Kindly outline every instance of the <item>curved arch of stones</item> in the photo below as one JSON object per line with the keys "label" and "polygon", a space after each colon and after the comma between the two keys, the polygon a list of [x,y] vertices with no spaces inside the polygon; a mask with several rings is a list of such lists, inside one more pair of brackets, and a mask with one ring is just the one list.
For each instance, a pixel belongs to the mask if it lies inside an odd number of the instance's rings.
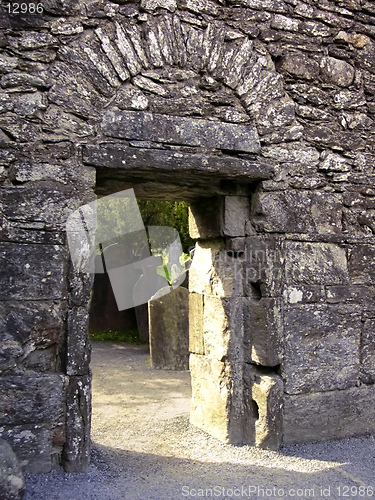
{"label": "curved arch of stones", "polygon": [[[51,69],[55,82],[49,92],[49,99],[52,103],[45,115],[46,124],[58,128],[60,123],[73,119],[60,111],[59,105],[63,103],[65,109],[86,119],[75,128],[76,136],[95,137],[95,143],[112,138],[131,141],[130,146],[136,147],[176,149],[178,142],[189,153],[206,153],[225,158],[225,153],[248,153],[242,159],[252,160],[252,164],[243,162],[237,165],[235,158],[214,168],[215,156],[210,160],[203,157],[195,159],[203,165],[196,170],[195,187],[191,178],[189,188],[192,196],[206,192],[205,174],[213,173],[223,177],[249,181],[270,178],[273,170],[264,159],[260,163],[255,155],[260,149],[258,134],[262,137],[262,142],[298,140],[304,128],[295,121],[294,103],[283,89],[283,79],[276,71],[270,55],[259,41],[252,41],[242,32],[214,19],[202,20],[178,11],[171,13],[163,10],[156,15],[144,14],[141,24],[135,24],[132,19],[104,21],[97,27],[77,35],[73,41],[62,46],[57,53],[61,61],[56,61]],[[84,150],[84,163],[97,167],[99,184],[109,184],[110,192],[124,186],[124,180],[137,181],[133,170],[142,171],[143,164],[154,160],[151,153],[145,153],[144,162],[138,162],[120,175],[122,183],[117,183],[112,171],[110,178],[101,166],[113,167],[113,150]],[[167,172],[164,179],[160,171],[158,177],[163,182],[159,190],[165,194],[171,179]],[[200,128],[193,140],[179,137],[178,131],[191,136],[191,126]],[[122,132],[112,125],[118,122],[127,123],[126,130]],[[159,115],[186,116],[171,122]],[[145,124],[154,119],[154,129],[148,133]],[[120,164],[129,163],[130,150]],[[197,166],[193,165],[187,172],[192,176]],[[220,194],[220,188],[216,185],[212,194]],[[143,179],[151,176],[146,166]],[[252,146],[244,144],[248,135]],[[215,127],[219,122],[228,124],[223,127]],[[170,135],[172,127],[178,137]],[[146,195],[150,196],[151,188],[146,189]],[[157,191],[154,178],[153,190]],[[184,190],[183,197],[190,197]]]}
{"label": "curved arch of stones", "polygon": [[[293,108],[293,103],[283,88],[282,77],[276,71],[270,56],[260,42],[254,42],[241,32],[233,29],[222,21],[201,22],[200,28],[184,22],[179,13],[165,13],[149,18],[140,27],[130,20],[124,21],[106,22],[92,31],[88,30],[73,42],[60,48],[59,54],[62,59],[79,67],[84,75],[89,74],[98,94],[79,79],[76,69],[55,65],[56,83],[49,94],[53,97],[58,93],[60,84],[71,86],[79,103],[70,102],[72,112],[94,118],[98,117],[98,105],[121,104],[131,109],[144,110],[151,106],[158,110],[159,97],[182,97],[188,113],[200,115],[199,108],[189,110],[190,98],[194,99],[198,91],[197,86],[210,90],[218,90],[220,82],[233,91],[239,102],[228,99],[230,106],[224,106],[225,110],[214,110],[213,117],[230,122],[245,122],[249,119],[244,114],[255,120],[261,135],[265,135],[268,131],[287,126],[296,126],[293,111],[284,116],[283,110]],[[132,90],[122,93],[122,84],[132,84]],[[172,75],[180,82],[177,86],[169,85]],[[292,137],[297,139],[297,132],[289,131]],[[177,110],[165,104],[169,112]],[[148,92],[149,100],[142,91]]]}

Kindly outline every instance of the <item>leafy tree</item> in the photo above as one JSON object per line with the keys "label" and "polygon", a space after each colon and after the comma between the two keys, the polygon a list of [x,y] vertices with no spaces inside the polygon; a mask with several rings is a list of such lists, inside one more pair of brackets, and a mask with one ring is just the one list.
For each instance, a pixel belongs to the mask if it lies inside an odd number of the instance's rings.
{"label": "leafy tree", "polygon": [[175,228],[179,233],[184,253],[187,252],[189,248],[194,245],[194,241],[190,238],[188,220],[188,203],[181,201],[170,201],[148,200],[138,200],[138,203],[145,226],[167,226]]}

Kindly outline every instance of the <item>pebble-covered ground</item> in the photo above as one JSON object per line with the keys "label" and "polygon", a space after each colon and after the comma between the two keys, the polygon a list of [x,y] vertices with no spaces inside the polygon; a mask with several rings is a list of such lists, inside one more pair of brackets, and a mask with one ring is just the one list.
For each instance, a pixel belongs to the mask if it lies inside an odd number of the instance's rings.
{"label": "pebble-covered ground", "polygon": [[146,347],[109,344],[95,344],[93,351],[93,443],[91,464],[86,474],[65,474],[59,471],[28,478],[25,500],[174,500],[188,498],[249,498],[253,499],[264,498],[375,498],[375,437],[357,438],[284,448],[281,452],[271,452],[247,446],[237,447],[226,445],[189,424],[188,418],[190,391],[189,372],[154,371],[150,366],[148,352]]}

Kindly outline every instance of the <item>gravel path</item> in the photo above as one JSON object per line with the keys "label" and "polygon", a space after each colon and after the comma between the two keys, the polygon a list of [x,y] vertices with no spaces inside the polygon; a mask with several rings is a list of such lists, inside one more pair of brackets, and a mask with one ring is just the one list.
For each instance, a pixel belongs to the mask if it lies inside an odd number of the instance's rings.
{"label": "gravel path", "polygon": [[223,444],[188,423],[190,381],[188,372],[161,371],[151,369],[147,347],[96,343],[93,348],[93,445],[91,466],[86,474],[65,474],[60,471],[28,477],[25,500],[170,500],[198,498],[230,499],[235,498],[267,499],[292,498],[375,498],[375,437],[340,440],[310,445],[287,447],[278,453],[261,450],[246,446],[238,447]]}

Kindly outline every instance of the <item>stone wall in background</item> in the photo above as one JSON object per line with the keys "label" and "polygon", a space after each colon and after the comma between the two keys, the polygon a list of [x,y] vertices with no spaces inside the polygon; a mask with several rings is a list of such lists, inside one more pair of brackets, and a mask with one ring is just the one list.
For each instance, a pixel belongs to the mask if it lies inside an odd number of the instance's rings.
{"label": "stone wall in background", "polygon": [[192,421],[224,440],[276,448],[281,444],[374,432],[375,349],[373,330],[375,319],[375,178],[374,174],[375,54],[375,7],[366,0],[180,0],[102,1],[44,0],[42,13],[9,13],[2,5],[0,17],[0,258],[2,273],[0,292],[0,436],[11,443],[26,470],[46,471],[62,463],[68,471],[84,470],[89,454],[90,396],[89,347],[87,341],[88,305],[93,277],[72,270],[67,250],[64,225],[69,214],[82,204],[94,199],[93,186],[100,195],[134,186],[137,196],[188,200],[191,204],[192,235],[198,239],[190,286],[191,366],[194,392]]}

